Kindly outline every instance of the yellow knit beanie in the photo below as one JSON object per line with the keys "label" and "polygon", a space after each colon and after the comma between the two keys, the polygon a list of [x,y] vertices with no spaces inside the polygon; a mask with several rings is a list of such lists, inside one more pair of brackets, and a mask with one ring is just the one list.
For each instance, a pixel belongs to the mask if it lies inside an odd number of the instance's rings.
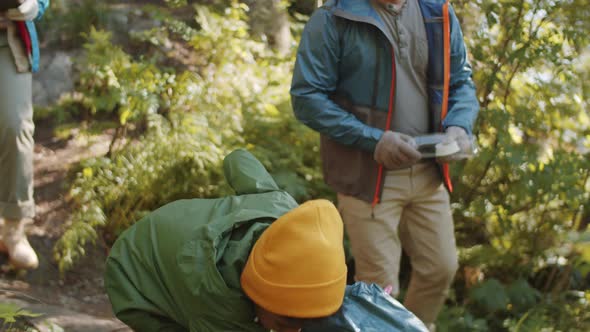
{"label": "yellow knit beanie", "polygon": [[305,203],[279,218],[262,234],[254,246],[241,276],[241,285],[243,290],[254,303],[275,314],[297,318],[315,318],[331,315],[339,309],[343,301],[346,284],[347,270],[343,245],[343,223],[335,206],[327,200],[314,200]]}

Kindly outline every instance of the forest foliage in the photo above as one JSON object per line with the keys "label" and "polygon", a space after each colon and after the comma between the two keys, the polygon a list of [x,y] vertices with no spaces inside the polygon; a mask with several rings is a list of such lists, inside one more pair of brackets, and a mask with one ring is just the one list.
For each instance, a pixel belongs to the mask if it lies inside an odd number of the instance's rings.
{"label": "forest foliage", "polygon": [[[457,0],[452,2],[461,19],[472,63],[481,109],[475,132],[480,151],[475,159],[452,165],[455,190],[452,196],[461,267],[439,322],[439,331],[590,331],[590,54],[590,9],[584,0],[551,1],[547,0]],[[168,7],[144,6],[142,14],[159,23],[156,27],[130,34],[127,45],[116,44],[103,19],[110,9],[106,6],[85,13],[96,26],[84,29],[84,54],[75,91],[64,96],[48,113],[61,129],[82,122],[86,129],[110,127],[115,133],[108,155],[83,161],[73,173],[69,195],[76,209],[55,249],[55,258],[64,272],[84,257],[88,245],[110,246],[119,234],[147,213],[175,199],[229,195],[220,166],[223,156],[236,147],[247,147],[263,162],[281,186],[299,200],[335,196],[323,183],[320,167],[318,135],[294,120],[289,99],[289,88],[297,41],[308,13],[294,2],[282,1],[294,42],[287,53],[272,49],[264,33],[252,33],[248,4],[237,1],[170,1]],[[64,7],[61,21],[80,27]]]}

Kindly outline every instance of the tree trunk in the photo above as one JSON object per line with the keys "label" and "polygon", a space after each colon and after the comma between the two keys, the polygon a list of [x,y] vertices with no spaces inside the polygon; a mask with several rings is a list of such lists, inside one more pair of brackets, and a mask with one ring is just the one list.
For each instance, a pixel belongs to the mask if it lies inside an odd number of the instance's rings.
{"label": "tree trunk", "polygon": [[287,9],[282,5],[280,0],[243,0],[250,7],[249,17],[253,35],[264,36],[268,39],[270,45],[282,53],[288,52],[291,46],[292,38],[288,13]]}

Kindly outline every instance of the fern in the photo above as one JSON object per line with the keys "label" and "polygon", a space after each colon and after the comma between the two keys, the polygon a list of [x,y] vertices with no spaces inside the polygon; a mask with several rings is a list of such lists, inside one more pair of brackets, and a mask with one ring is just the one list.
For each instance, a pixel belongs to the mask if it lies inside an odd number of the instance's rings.
{"label": "fern", "polygon": [[0,328],[4,331],[13,331],[15,332],[30,331],[32,328],[25,326],[27,324],[20,321],[27,318],[32,318],[41,316],[41,314],[34,313],[27,310],[21,309],[18,305],[11,303],[0,303]]}

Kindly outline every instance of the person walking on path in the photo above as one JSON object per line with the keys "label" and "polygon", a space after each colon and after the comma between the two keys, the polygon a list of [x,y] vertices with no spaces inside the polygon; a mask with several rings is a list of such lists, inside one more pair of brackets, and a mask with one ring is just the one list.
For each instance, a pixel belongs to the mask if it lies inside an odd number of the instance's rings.
{"label": "person walking on path", "polygon": [[469,149],[472,130],[479,108],[460,24],[451,5],[445,0],[329,0],[312,15],[304,30],[297,54],[291,90],[292,103],[296,117],[303,123],[321,134],[321,152],[325,182],[338,193],[338,206],[350,239],[352,253],[355,258],[355,280],[376,283],[384,287],[392,284],[394,296],[399,292],[398,275],[402,246],[411,259],[412,274],[404,305],[434,330],[434,324],[458,267],[453,223],[448,191],[452,191],[448,162],[453,161],[454,156],[437,161],[421,158],[413,137],[443,131],[448,141],[456,141],[464,153]]}
{"label": "person walking on path", "polygon": [[49,5],[49,0],[15,0],[19,5],[0,13],[0,220],[4,222],[0,227],[0,251],[8,254],[11,263],[15,268],[32,269],[38,267],[38,257],[28,241],[25,232],[25,225],[35,214],[35,205],[33,197],[33,152],[34,144],[33,137],[32,72],[37,72],[39,65],[39,45],[34,20],[40,19]]}

